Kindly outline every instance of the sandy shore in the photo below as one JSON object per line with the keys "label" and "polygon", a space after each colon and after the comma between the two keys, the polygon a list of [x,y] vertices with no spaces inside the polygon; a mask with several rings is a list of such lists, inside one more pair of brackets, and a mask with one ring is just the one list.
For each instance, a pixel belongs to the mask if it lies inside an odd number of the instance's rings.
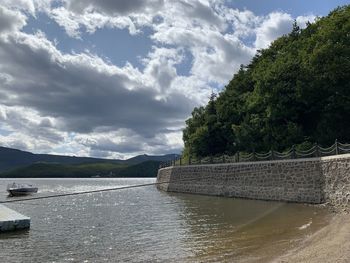
{"label": "sandy shore", "polygon": [[350,262],[350,214],[346,214],[336,214],[332,219],[328,225],[306,239],[300,246],[275,260],[272,262],[287,263],[296,263],[305,262],[309,263],[330,262],[334,263],[337,262]]}

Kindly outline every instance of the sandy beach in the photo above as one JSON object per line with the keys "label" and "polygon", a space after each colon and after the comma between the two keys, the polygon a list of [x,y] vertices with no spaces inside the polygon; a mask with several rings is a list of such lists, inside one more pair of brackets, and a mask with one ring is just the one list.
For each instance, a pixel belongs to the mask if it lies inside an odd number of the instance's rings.
{"label": "sandy beach", "polygon": [[328,225],[303,241],[299,247],[293,250],[273,261],[276,263],[296,263],[305,262],[309,263],[330,262],[334,263],[337,262],[350,262],[350,213],[343,213],[341,214],[335,214]]}

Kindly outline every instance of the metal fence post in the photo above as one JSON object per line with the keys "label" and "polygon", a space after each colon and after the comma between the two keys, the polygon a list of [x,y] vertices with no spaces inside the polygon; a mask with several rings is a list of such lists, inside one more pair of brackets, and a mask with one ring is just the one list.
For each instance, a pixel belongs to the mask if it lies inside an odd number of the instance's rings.
{"label": "metal fence post", "polygon": [[296,158],[295,145],[293,145],[292,148],[292,159],[295,159]]}
{"label": "metal fence post", "polygon": [[338,144],[337,138],[335,141],[335,147],[336,155],[340,154],[339,153]]}
{"label": "metal fence post", "polygon": [[188,164],[191,165],[191,156],[189,156],[189,157],[188,161],[189,159]]}
{"label": "metal fence post", "polygon": [[271,150],[271,160],[275,160],[275,157],[274,150]]}
{"label": "metal fence post", "polygon": [[223,163],[225,163],[226,162],[225,157],[225,153],[223,156]]}
{"label": "metal fence post", "polygon": [[315,148],[316,152],[315,150],[316,156],[317,157],[321,156],[320,155],[319,147],[317,143],[315,143]]}

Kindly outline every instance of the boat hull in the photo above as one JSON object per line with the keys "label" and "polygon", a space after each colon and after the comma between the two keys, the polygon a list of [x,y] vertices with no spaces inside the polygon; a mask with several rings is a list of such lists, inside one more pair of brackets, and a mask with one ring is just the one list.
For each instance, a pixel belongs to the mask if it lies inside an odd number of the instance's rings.
{"label": "boat hull", "polygon": [[7,189],[7,190],[9,194],[9,195],[14,196],[19,196],[28,195],[33,193],[37,193],[38,192],[38,188],[20,188],[16,189]]}

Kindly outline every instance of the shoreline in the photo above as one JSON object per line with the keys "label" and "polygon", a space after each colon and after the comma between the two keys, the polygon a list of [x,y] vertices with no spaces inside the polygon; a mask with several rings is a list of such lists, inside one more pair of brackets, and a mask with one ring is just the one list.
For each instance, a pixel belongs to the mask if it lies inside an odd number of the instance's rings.
{"label": "shoreline", "polygon": [[306,262],[310,263],[327,262],[350,262],[350,216],[349,212],[341,212],[335,213],[327,225],[302,241],[298,247],[290,250],[285,254],[271,261],[274,263],[293,263]]}

